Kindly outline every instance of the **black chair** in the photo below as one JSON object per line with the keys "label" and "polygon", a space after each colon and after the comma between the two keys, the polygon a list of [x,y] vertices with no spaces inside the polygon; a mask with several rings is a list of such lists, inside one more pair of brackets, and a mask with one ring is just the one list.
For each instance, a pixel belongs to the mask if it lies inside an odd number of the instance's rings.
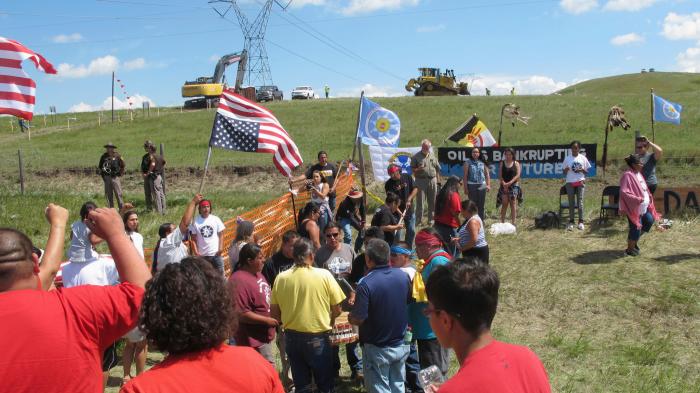
{"label": "black chair", "polygon": [[[565,185],[560,188],[559,197],[559,216],[561,222],[569,222],[574,218],[568,216],[569,211],[569,207],[568,196]],[[578,203],[574,199],[574,209],[578,209]],[[566,212],[568,219],[567,221],[564,221],[564,212]]]}
{"label": "black chair", "polygon": [[599,218],[599,223],[600,223],[610,217],[612,211],[612,216],[617,216],[618,214],[620,194],[620,186],[606,186],[603,191],[601,197],[600,213]]}

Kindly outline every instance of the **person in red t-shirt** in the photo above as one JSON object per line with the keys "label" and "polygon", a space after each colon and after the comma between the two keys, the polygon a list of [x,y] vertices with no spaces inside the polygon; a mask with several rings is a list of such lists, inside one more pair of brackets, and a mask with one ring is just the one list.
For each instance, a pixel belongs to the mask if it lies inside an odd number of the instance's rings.
{"label": "person in red t-shirt", "polygon": [[[461,182],[461,178],[454,176],[450,176],[438,193],[436,198],[434,224],[433,226],[445,242],[449,242],[449,240],[457,236],[457,230],[460,225],[459,217],[461,210],[461,201],[459,193],[459,186]],[[454,257],[457,253],[456,247],[453,244],[445,243],[446,250]]]}
{"label": "person in red t-shirt", "polygon": [[271,343],[275,336],[275,328],[279,325],[278,321],[270,316],[270,299],[271,291],[270,286],[262,273],[265,260],[261,247],[253,243],[247,243],[241,248],[239,256],[239,270],[235,272],[229,277],[228,286],[239,320],[238,330],[234,336],[236,345],[252,347],[274,366],[275,362],[273,350]]}
{"label": "person in red t-shirt", "polygon": [[[499,279],[497,274],[492,268],[476,259],[457,259],[453,263],[439,267],[432,272],[426,283],[426,289],[429,305],[424,312],[429,316],[430,324],[442,346],[454,349],[460,364],[460,370],[449,380],[439,387],[439,393],[474,392],[493,393],[508,392],[549,393],[551,390],[545,368],[537,356],[527,347],[501,342],[494,339],[491,333],[491,324],[495,315],[498,301]],[[426,391],[436,391],[437,387],[431,385]]]}
{"label": "person in red t-shirt", "polygon": [[[32,243],[26,235],[13,229],[0,228],[0,321],[0,346],[3,350],[3,356],[0,360],[0,392],[102,392],[101,356],[106,347],[126,333],[135,325],[145,282],[151,277],[148,268],[123,230],[121,219],[115,210],[106,208],[90,211],[87,224],[92,232],[107,242],[122,282],[118,285],[108,287],[84,286],[48,291],[42,291],[41,279],[50,276],[60,262],[59,253],[54,260],[44,258],[42,265],[47,265],[40,271],[36,254],[32,254]],[[49,242],[55,241],[52,235],[59,234],[64,237],[68,212],[59,206],[49,205],[46,214],[52,227]]]}
{"label": "person in red t-shirt", "polygon": [[273,366],[252,348],[226,345],[225,341],[235,332],[236,317],[231,297],[219,271],[202,257],[189,257],[176,264],[168,264],[148,283],[141,310],[139,327],[144,331],[148,340],[168,355],[164,361],[129,381],[121,389],[122,393],[166,392],[171,393],[223,392],[284,393],[283,387]]}

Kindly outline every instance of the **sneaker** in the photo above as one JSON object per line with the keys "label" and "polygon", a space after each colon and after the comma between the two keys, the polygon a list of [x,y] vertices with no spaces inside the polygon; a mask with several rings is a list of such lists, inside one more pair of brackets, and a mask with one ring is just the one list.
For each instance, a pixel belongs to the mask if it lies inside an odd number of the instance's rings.
{"label": "sneaker", "polygon": [[584,228],[584,223],[580,222],[582,223],[579,223],[577,228],[580,230],[584,230],[585,226]]}
{"label": "sneaker", "polygon": [[626,249],[625,252],[625,253],[627,256],[631,256],[635,257],[639,255],[639,251],[638,251],[635,249],[630,250]]}
{"label": "sneaker", "polygon": [[573,223],[569,223],[566,228],[567,231],[573,231],[574,226]]}

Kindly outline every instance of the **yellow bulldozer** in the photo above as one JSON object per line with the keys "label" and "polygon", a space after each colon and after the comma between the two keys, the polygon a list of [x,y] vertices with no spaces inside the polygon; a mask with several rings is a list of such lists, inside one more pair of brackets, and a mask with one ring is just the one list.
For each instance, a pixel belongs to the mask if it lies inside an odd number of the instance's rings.
{"label": "yellow bulldozer", "polygon": [[420,76],[410,79],[405,87],[408,92],[414,91],[415,96],[436,96],[459,95],[470,95],[467,82],[457,82],[454,74],[454,70],[446,69],[444,73],[441,73],[439,68],[419,68]]}

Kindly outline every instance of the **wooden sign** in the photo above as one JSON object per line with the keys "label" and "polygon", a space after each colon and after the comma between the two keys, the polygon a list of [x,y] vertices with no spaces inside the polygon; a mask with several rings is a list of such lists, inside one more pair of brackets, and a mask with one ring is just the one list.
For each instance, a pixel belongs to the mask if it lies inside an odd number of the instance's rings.
{"label": "wooden sign", "polygon": [[679,187],[677,188],[661,188],[656,190],[654,198],[654,201],[657,211],[662,212],[665,216],[671,212],[683,210],[700,214],[700,187]]}

